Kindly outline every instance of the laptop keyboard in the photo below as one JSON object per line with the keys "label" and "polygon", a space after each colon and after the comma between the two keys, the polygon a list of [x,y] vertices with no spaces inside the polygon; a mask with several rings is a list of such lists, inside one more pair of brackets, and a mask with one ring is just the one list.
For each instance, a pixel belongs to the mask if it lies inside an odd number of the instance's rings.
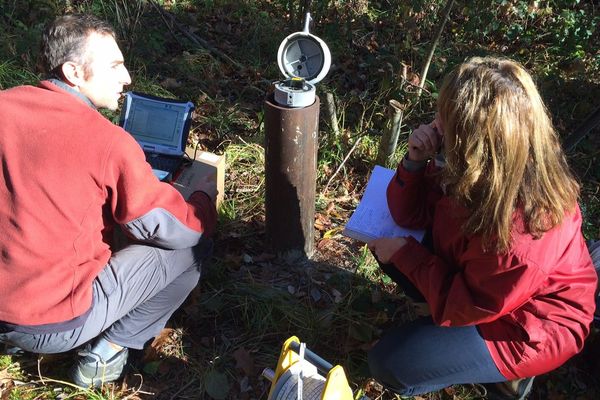
{"label": "laptop keyboard", "polygon": [[151,165],[153,169],[156,169],[171,172],[175,172],[179,167],[181,165],[182,159],[180,156],[170,157],[162,155],[158,155],[150,153],[146,153],[146,158],[147,162]]}

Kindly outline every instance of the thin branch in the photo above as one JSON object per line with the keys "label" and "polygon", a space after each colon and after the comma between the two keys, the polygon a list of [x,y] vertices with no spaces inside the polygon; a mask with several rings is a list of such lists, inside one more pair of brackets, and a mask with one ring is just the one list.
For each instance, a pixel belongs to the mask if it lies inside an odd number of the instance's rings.
{"label": "thin branch", "polygon": [[357,147],[361,140],[364,136],[359,136],[354,144],[334,173],[330,178],[322,191],[322,194],[325,194],[327,191],[329,186],[333,180],[341,170],[350,156],[354,151]]}
{"label": "thin branch", "polygon": [[45,385],[46,385],[46,383],[42,374],[41,373],[41,361],[43,360],[43,356],[39,356],[37,360],[37,369],[38,375],[42,384]]}
{"label": "thin branch", "polygon": [[196,380],[197,379],[191,379],[191,380],[180,388],[170,399],[171,400],[177,399],[180,393],[181,393],[191,386],[192,384],[197,383]]}
{"label": "thin branch", "polygon": [[442,19],[439,25],[432,43],[430,49],[427,59],[420,76],[420,80],[419,89],[416,96],[420,97],[422,91],[426,80],[427,73],[433,57],[435,50],[440,39],[446,22],[449,16],[451,10],[455,0],[448,0],[448,1],[442,13]]}
{"label": "thin branch", "polygon": [[150,2],[161,15],[163,15],[169,19],[173,25],[175,27],[190,40],[197,45],[202,47],[206,49],[215,55],[222,60],[226,62],[234,67],[240,71],[246,69],[243,65],[234,60],[223,52],[212,46],[205,40],[192,33],[187,29],[183,26],[177,22],[176,18],[172,14],[165,10],[154,0],[149,0]]}
{"label": "thin branch", "polygon": [[586,119],[572,134],[565,139],[563,146],[566,152],[571,152],[584,137],[595,128],[600,125],[600,108],[599,108],[589,116]]}
{"label": "thin branch", "polygon": [[165,25],[166,25],[174,39],[175,40],[181,45],[182,44],[181,42],[175,33],[175,32],[172,25],[172,19],[170,24],[166,18],[165,15],[161,10],[160,8],[157,8],[157,4],[152,1],[151,0],[151,4],[156,8],[159,13],[159,14]]}

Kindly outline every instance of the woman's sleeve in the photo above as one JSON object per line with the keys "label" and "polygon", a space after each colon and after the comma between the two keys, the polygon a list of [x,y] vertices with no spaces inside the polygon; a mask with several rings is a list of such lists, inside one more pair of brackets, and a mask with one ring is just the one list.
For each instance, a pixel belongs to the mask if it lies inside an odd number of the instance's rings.
{"label": "woman's sleeve", "polygon": [[425,229],[431,227],[436,203],[443,196],[436,179],[438,169],[430,162],[427,167],[413,172],[407,170],[401,163],[398,167],[395,174],[389,184],[387,190],[387,199],[390,212],[395,222],[400,226],[411,229]]}

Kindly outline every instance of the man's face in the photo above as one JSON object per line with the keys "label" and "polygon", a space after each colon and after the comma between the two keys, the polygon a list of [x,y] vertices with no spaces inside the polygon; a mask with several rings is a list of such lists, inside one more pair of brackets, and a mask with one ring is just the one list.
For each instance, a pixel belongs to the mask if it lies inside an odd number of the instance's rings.
{"label": "man's face", "polygon": [[106,108],[112,110],[116,110],[118,106],[118,101],[122,94],[123,86],[130,84],[131,80],[130,76],[124,64],[124,58],[115,40],[112,36],[93,33],[87,38],[86,50],[84,58],[86,62],[84,79],[78,86],[79,91],[83,94],[98,108]]}

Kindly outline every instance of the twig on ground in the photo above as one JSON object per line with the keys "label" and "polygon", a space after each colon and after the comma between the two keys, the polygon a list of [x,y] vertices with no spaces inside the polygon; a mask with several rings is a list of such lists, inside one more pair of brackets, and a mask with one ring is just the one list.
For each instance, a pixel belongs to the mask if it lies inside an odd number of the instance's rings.
{"label": "twig on ground", "polygon": [[44,378],[41,373],[41,361],[43,360],[43,356],[39,356],[37,362],[37,369],[38,375],[42,384],[45,385],[46,385],[46,382],[44,380]]}
{"label": "twig on ground", "polygon": [[350,150],[344,158],[334,173],[330,178],[321,193],[323,196],[327,191],[329,186],[333,180],[344,166],[346,162],[357,147],[363,137],[364,136],[359,136],[356,140],[356,142],[355,142]]}
{"label": "twig on ground", "polygon": [[143,379],[143,375],[141,374],[134,374],[134,375],[139,377],[140,379],[140,383],[137,389],[134,389],[134,392],[124,397],[123,400],[127,400],[131,398],[131,399],[138,398],[140,398],[136,396],[139,394],[151,395],[155,395],[155,393],[143,391],[141,389],[143,386],[144,381]]}

